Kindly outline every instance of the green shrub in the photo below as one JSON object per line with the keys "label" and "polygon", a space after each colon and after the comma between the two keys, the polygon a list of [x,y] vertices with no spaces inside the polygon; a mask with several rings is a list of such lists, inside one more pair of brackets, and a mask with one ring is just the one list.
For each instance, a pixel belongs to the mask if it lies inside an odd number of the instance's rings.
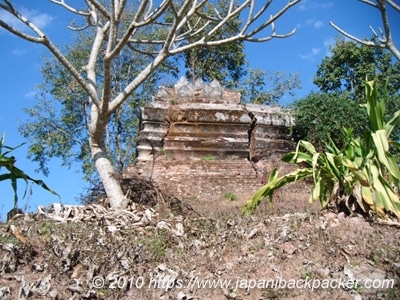
{"label": "green shrub", "polygon": [[202,160],[205,161],[214,161],[215,159],[215,157],[211,155],[209,155],[202,157]]}
{"label": "green shrub", "polygon": [[[9,156],[9,153],[23,145],[23,144],[13,148],[4,145],[5,134],[4,133],[0,141],[0,172],[4,168],[9,172],[3,173],[5,174],[0,174],[0,181],[9,180],[11,181],[11,185],[14,191],[14,205],[15,207],[18,201],[17,190],[17,179],[22,179],[26,182],[26,186],[23,198],[26,196],[28,180],[33,182],[38,185],[42,187],[46,190],[58,196],[59,195],[52,190],[41,180],[37,180],[24,173],[21,169],[17,168],[15,165],[16,160],[14,156]],[[3,153],[3,149],[7,150]]]}
{"label": "green shrub", "polygon": [[232,201],[236,201],[237,199],[237,195],[235,193],[231,192],[225,192],[224,194],[224,198],[228,199]]}
{"label": "green shrub", "polygon": [[313,179],[313,186],[309,200],[309,204],[318,199],[324,209],[330,203],[334,203],[338,209],[345,210],[349,213],[358,210],[367,213],[371,210],[375,211],[382,217],[389,213],[400,218],[400,202],[399,198],[400,180],[400,171],[396,161],[389,151],[389,144],[400,148],[399,142],[391,141],[389,138],[396,124],[400,119],[400,111],[399,109],[387,123],[384,119],[385,107],[384,101],[378,101],[377,94],[373,81],[368,81],[366,85],[366,91],[367,103],[363,105],[367,111],[371,125],[369,133],[365,135],[363,139],[353,137],[353,129],[345,129],[346,136],[344,148],[340,151],[331,139],[326,145],[327,152],[317,152],[312,144],[306,141],[299,141],[295,152],[291,152],[283,156],[281,160],[299,165],[298,169],[286,175],[278,177],[278,170],[274,169],[270,175],[268,183],[259,190],[245,205],[242,211],[244,215],[252,214],[265,197],[269,197],[272,206],[273,195],[275,190],[290,183],[309,178]]}

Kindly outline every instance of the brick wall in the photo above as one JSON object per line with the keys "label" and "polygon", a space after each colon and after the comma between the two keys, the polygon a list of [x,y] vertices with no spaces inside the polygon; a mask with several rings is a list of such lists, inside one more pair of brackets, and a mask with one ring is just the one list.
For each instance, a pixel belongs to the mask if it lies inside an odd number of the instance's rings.
{"label": "brick wall", "polygon": [[[289,112],[279,108],[252,104],[240,105],[240,93],[223,90],[218,95],[218,85],[214,82],[212,87],[199,83],[196,87],[190,86],[182,90],[162,88],[152,101],[142,109],[142,116],[137,145],[137,160],[135,165],[128,168],[126,176],[138,176],[142,178],[154,180],[159,186],[180,198],[194,197],[210,201],[220,200],[227,193],[233,193],[239,197],[249,199],[263,184],[281,154],[293,149],[294,144],[289,135],[289,129],[293,124],[293,118]],[[212,97],[206,93],[206,89],[214,91]],[[285,168],[284,164],[279,163],[280,169]]]}

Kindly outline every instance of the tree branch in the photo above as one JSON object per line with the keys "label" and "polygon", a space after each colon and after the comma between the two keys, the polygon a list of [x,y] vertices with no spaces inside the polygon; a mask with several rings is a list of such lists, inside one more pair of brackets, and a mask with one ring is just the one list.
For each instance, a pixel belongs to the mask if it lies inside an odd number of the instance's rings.
{"label": "tree branch", "polygon": [[67,4],[66,4],[65,0],[48,0],[53,3],[61,6],[65,8],[69,11],[75,14],[83,16],[90,16],[90,13],[88,12],[82,11],[78,9],[72,7]]}
{"label": "tree branch", "polygon": [[[329,24],[333,27],[340,33],[345,36],[355,41],[364,45],[369,46],[376,47],[385,48],[385,45],[378,45],[373,41],[366,40],[362,40],[348,33],[335,24],[334,24],[331,20]],[[374,35],[376,35],[376,34],[373,30]]]}
{"label": "tree branch", "polygon": [[11,33],[25,40],[36,43],[43,43],[44,41],[43,37],[35,37],[24,33],[20,31],[19,31],[6,23],[4,21],[0,20],[0,26],[2,27]]}
{"label": "tree branch", "polygon": [[0,20],[0,26],[1,26],[8,31],[19,37],[28,41],[38,43],[42,43],[44,42],[45,34],[41,32],[39,28],[29,20],[17,11],[11,3],[10,1],[6,0],[5,0],[6,6],[2,3],[0,3],[0,7],[16,18],[18,19],[39,36],[37,37],[26,34],[18,30],[4,22],[5,21]]}
{"label": "tree branch", "polygon": [[2,8],[11,14],[25,24],[39,36],[37,37],[32,36],[24,33],[10,26],[3,21],[0,20],[0,25],[11,33],[15,35],[28,41],[42,44],[47,47],[50,51],[64,66],[79,83],[85,90],[94,101],[98,101],[96,93],[91,89],[89,85],[76,69],[70,62],[53,43],[49,40],[45,34],[28,19],[18,12],[8,0],[4,1],[8,4],[6,5],[0,3],[0,8]]}
{"label": "tree branch", "polygon": [[362,40],[352,35],[330,21],[330,25],[343,35],[357,42],[367,46],[382,48],[385,48],[392,52],[392,53],[400,62],[400,51],[394,43],[391,32],[391,29],[387,12],[386,1],[391,6],[397,11],[400,12],[400,6],[396,4],[393,0],[376,0],[376,2],[369,0],[358,0],[379,10],[380,12],[383,25],[384,29],[384,34],[381,30],[381,36],[379,36],[374,29],[370,27],[374,35],[379,41],[381,43],[378,43],[375,41]]}
{"label": "tree branch", "polygon": [[400,5],[396,4],[393,0],[387,0],[387,4],[388,2],[389,4],[390,5],[396,10],[399,12],[400,12]]}
{"label": "tree branch", "polygon": [[92,5],[92,9],[89,11],[93,11],[94,7],[96,9],[108,20],[110,19],[110,14],[106,8],[100,3],[96,0],[85,0],[86,4],[87,2],[88,7],[91,7]]}

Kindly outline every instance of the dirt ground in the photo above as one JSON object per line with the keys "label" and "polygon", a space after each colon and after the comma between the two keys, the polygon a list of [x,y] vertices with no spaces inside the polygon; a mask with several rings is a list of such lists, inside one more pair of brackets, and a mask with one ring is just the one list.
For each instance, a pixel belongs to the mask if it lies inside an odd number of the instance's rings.
{"label": "dirt ground", "polygon": [[369,221],[359,216],[347,216],[327,211],[321,211],[318,203],[307,205],[308,188],[299,188],[284,191],[276,197],[274,212],[265,202],[252,217],[242,217],[240,212],[245,199],[225,199],[218,203],[208,203],[206,199],[191,199],[181,200],[165,197],[157,203],[142,201],[121,212],[110,211],[104,201],[82,206],[64,206],[54,205],[30,215],[17,215],[7,223],[0,224],[0,299],[222,299],[400,299],[400,228],[392,224],[383,224],[372,217]]}

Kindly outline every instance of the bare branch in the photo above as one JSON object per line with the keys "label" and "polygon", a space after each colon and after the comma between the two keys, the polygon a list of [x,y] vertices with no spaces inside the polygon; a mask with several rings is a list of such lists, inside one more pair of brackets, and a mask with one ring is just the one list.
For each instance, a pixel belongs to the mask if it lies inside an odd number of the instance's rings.
{"label": "bare branch", "polygon": [[359,1],[372,6],[373,7],[378,8],[378,5],[374,2],[370,0],[359,0]]}
{"label": "bare branch", "polygon": [[396,4],[393,0],[387,0],[387,4],[388,2],[389,4],[390,5],[396,10],[399,12],[400,12],[400,5]]}
{"label": "bare branch", "polygon": [[92,85],[85,80],[71,63],[51,41],[46,38],[43,44],[46,46],[57,59],[71,74],[85,90],[88,94],[92,101],[97,103],[98,104],[100,103],[98,99],[97,95]]}
{"label": "bare branch", "polygon": [[116,20],[119,22],[120,21],[125,8],[127,3],[127,0],[121,0],[119,4],[118,10],[116,12]]}
{"label": "bare branch", "polygon": [[[330,25],[343,35],[355,41],[364,45],[369,46],[378,47],[378,45],[373,41],[366,40],[362,40],[348,33],[336,25],[331,21],[330,20]],[[380,48],[385,48],[385,46],[383,45],[379,45]],[[375,31],[373,30],[374,35],[376,35]]]}
{"label": "bare branch", "polygon": [[66,4],[65,0],[48,0],[53,3],[61,6],[65,8],[69,11],[75,14],[83,16],[90,16],[90,13],[83,11],[80,10],[72,7],[67,4]]}
{"label": "bare branch", "polygon": [[43,32],[25,17],[16,10],[8,0],[4,0],[7,4],[7,6],[0,3],[0,7],[4,9],[25,24],[37,34],[37,37],[26,34],[10,26],[3,21],[0,20],[0,25],[7,30],[15,35],[28,41],[42,44],[46,46],[51,52],[64,66],[82,86],[94,101],[98,101],[96,93],[91,90],[89,84],[85,80],[75,68],[69,61],[59,50],[46,36]]}
{"label": "bare branch", "polygon": [[73,31],[82,31],[86,29],[92,25],[88,23],[88,24],[85,25],[80,27],[68,26],[66,27],[69,29]]}
{"label": "bare branch", "polygon": [[29,35],[17,30],[11,26],[10,26],[6,23],[4,21],[0,20],[0,26],[17,36],[25,40],[36,43],[43,43],[44,41],[44,39],[40,37],[36,37]]}
{"label": "bare branch", "polygon": [[34,32],[36,33],[37,37],[30,35],[24,33],[18,30],[4,22],[5,21],[0,20],[0,26],[12,33],[25,40],[37,43],[43,43],[45,35],[45,34],[41,32],[39,28],[15,9],[11,2],[7,0],[5,0],[5,1],[7,5],[0,3],[0,8],[2,8],[10,14],[17,18]]}
{"label": "bare branch", "polygon": [[[286,5],[279,11],[274,15],[271,15],[269,19],[260,26],[251,32],[246,35],[249,37],[251,37],[255,35],[266,28],[267,27],[271,25],[286,12],[286,11],[299,2],[299,0],[292,0],[290,1],[289,1],[287,5]],[[281,36],[281,37],[285,36],[286,37],[291,35],[294,34],[295,30],[291,31],[293,32],[283,35],[277,35],[273,32],[272,38],[273,37],[277,37]],[[266,39],[265,38],[263,38],[258,41],[262,41]],[[261,15],[257,14],[257,18],[261,17],[259,16]],[[251,39],[252,41],[256,41],[257,40]],[[270,38],[267,37],[268,41]],[[269,3],[265,4],[267,5],[268,4],[269,6]],[[254,20],[251,21],[254,22]]]}
{"label": "bare branch", "polygon": [[[144,18],[147,20],[140,22],[147,4],[149,0],[143,0],[133,20],[123,36],[118,42],[114,49],[108,55],[115,57],[129,41],[130,38],[135,30],[140,27],[143,27],[154,22],[161,14],[165,12],[171,1],[172,0],[164,0],[161,4],[153,13],[147,12],[148,15]],[[152,7],[152,4],[149,6]]]}
{"label": "bare branch", "polygon": [[93,7],[89,10],[92,12],[96,9],[107,19],[110,19],[110,14],[106,8],[100,3],[96,0],[85,0],[86,4],[87,2],[88,7]]}
{"label": "bare branch", "polygon": [[384,28],[383,32],[380,28],[380,37],[374,29],[370,26],[373,35],[378,39],[375,41],[362,40],[352,35],[335,24],[331,20],[330,25],[333,27],[339,32],[350,39],[367,46],[382,48],[385,48],[391,51],[394,56],[400,61],[400,51],[398,47],[394,43],[391,32],[391,29],[387,12],[386,1],[391,6],[397,11],[400,12],[400,6],[396,4],[393,0],[374,0],[376,1],[368,0],[358,0],[361,2],[369,5],[379,10]]}
{"label": "bare branch", "polygon": [[[116,41],[118,29],[118,23],[116,20],[116,13],[117,9],[119,10],[116,1],[110,1],[110,17],[108,39],[107,46],[104,57],[104,85],[102,99],[102,112],[104,113],[108,112],[109,99],[111,99],[112,79],[112,61],[113,57],[111,53],[112,53]],[[102,31],[101,36],[102,39],[105,33],[106,32]]]}

